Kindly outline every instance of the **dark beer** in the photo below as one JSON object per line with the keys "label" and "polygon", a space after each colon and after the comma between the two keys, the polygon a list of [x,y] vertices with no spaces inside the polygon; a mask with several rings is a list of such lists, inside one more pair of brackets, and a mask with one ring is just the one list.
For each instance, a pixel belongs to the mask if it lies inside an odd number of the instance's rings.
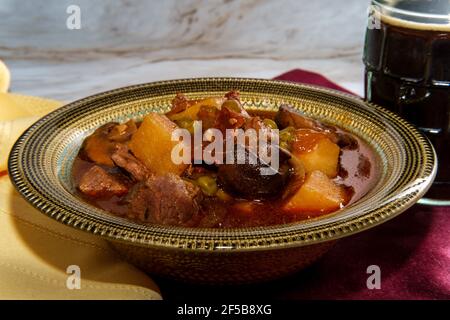
{"label": "dark beer", "polygon": [[364,53],[365,73],[365,85],[366,99],[396,112],[417,126],[431,141],[438,155],[439,164],[437,177],[434,185],[426,197],[445,200],[450,200],[450,25],[438,25],[409,22],[382,16],[378,28],[367,28]]}

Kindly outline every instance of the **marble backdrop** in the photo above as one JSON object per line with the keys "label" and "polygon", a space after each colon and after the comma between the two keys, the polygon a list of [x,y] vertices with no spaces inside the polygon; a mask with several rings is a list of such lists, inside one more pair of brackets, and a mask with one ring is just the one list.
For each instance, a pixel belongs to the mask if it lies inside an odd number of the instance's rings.
{"label": "marble backdrop", "polygon": [[[97,92],[125,85],[157,80],[201,76],[236,76],[271,77],[295,67],[319,71],[360,94],[362,86],[362,64],[361,59],[368,0],[147,0],[97,1],[77,0],[30,1],[0,0],[0,58],[11,67],[13,79],[12,90],[23,93],[50,97],[69,101]],[[66,27],[66,21],[69,15],[66,11],[71,4],[80,7],[81,29],[72,31]]]}

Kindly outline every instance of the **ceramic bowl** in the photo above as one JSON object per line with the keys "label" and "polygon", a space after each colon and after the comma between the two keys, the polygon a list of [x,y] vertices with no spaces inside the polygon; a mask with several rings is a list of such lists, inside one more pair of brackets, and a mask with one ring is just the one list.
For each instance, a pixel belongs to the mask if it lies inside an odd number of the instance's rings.
{"label": "ceramic bowl", "polygon": [[[436,173],[436,157],[430,142],[414,127],[393,113],[353,96],[326,89],[280,81],[232,78],[201,78],[150,83],[122,88],[98,94],[69,104],[45,116],[29,128],[16,142],[10,154],[9,171],[12,182],[25,199],[47,216],[67,225],[99,236],[107,240],[125,259],[150,273],[198,283],[244,283],[268,280],[298,271],[316,260],[328,250],[336,240],[376,226],[400,214],[420,199],[430,186]],[[373,186],[365,196],[336,213],[310,220],[276,226],[234,229],[198,229],[140,224],[114,216],[85,202],[77,196],[71,178],[71,166],[84,138],[102,124],[112,121],[122,122],[132,118],[139,119],[149,112],[167,112],[175,93],[182,92],[192,99],[223,94],[232,89],[238,89],[246,108],[257,110],[277,110],[281,104],[288,103],[312,117],[347,130],[362,139],[373,149],[377,159],[378,175]]]}

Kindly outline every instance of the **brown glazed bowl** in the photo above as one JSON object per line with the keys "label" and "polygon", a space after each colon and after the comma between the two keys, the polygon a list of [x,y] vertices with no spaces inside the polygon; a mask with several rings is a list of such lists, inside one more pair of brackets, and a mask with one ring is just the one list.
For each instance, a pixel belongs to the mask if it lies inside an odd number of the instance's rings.
{"label": "brown glazed bowl", "polygon": [[[44,214],[66,225],[95,234],[107,240],[127,260],[152,274],[199,283],[247,283],[273,279],[299,270],[315,261],[329,249],[336,240],[376,226],[400,214],[420,199],[432,183],[437,166],[435,153],[428,140],[415,128],[394,114],[355,97],[330,90],[286,82],[255,79],[225,78],[201,78],[150,83],[122,88],[98,94],[69,104],[49,114],[30,127],[16,142],[10,154],[9,171],[12,182],[23,197]],[[295,223],[265,227],[234,229],[198,229],[152,225],[144,225],[111,215],[83,201],[75,195],[71,177],[71,166],[84,138],[105,122],[141,118],[150,111],[167,112],[175,93],[182,92],[192,99],[221,94],[232,89],[238,89],[247,109],[276,110],[282,103],[289,103],[306,114],[327,123],[341,127],[359,137],[372,147],[377,159],[378,174],[375,184],[365,196],[337,212],[323,217]]]}

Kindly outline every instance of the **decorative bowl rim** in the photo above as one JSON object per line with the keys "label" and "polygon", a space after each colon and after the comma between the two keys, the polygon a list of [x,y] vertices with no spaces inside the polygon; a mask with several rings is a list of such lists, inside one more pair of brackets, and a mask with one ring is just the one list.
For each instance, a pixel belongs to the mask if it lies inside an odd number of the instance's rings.
{"label": "decorative bowl rim", "polygon": [[[394,113],[350,94],[331,89],[306,84],[277,80],[229,77],[206,77],[160,81],[133,85],[102,92],[67,104],[41,118],[27,129],[18,139],[11,150],[8,162],[8,170],[11,181],[20,194],[32,205],[46,215],[69,226],[98,235],[110,241],[118,241],[139,246],[200,251],[214,251],[222,253],[240,251],[268,250],[303,246],[337,239],[360,232],[385,222],[408,209],[424,195],[431,185],[435,177],[437,169],[437,158],[434,150],[428,139],[412,125]],[[407,130],[410,134],[409,138],[422,147],[419,151],[423,164],[416,178],[419,182],[415,184],[413,189],[402,194],[396,193],[386,198],[382,204],[347,221],[337,221],[321,224],[325,219],[318,219],[319,223],[308,226],[301,222],[292,224],[238,229],[213,229],[158,226],[152,227],[128,221],[126,222],[106,214],[94,217],[88,216],[86,212],[76,212],[41,193],[36,187],[30,184],[31,178],[21,164],[26,160],[22,158],[28,142],[49,121],[75,108],[80,108],[105,97],[113,98],[118,95],[125,95],[134,90],[164,87],[176,87],[180,85],[219,84],[229,82],[238,84],[288,87],[295,90],[326,95],[344,101],[358,104],[372,110],[385,120]],[[364,197],[356,202],[364,201]]]}

